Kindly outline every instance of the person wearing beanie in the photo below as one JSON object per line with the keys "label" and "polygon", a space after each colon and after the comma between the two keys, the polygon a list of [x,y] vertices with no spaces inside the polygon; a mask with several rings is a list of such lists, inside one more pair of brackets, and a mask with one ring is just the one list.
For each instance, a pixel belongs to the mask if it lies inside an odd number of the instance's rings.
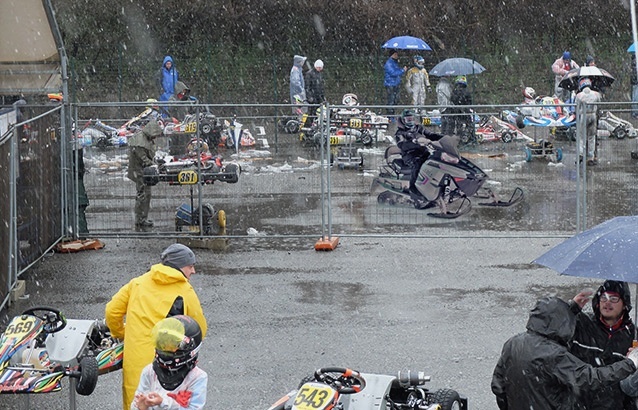
{"label": "person wearing beanie", "polygon": [[324,65],[323,61],[319,59],[315,61],[314,68],[308,71],[305,76],[305,85],[306,97],[309,104],[320,104],[325,102],[324,83],[322,73]]}
{"label": "person wearing beanie", "polygon": [[131,280],[120,288],[105,306],[105,321],[113,337],[124,340],[123,382],[123,409],[129,409],[134,398],[135,391],[138,386],[142,369],[153,361],[155,348],[151,335],[152,328],[164,318],[180,315],[192,316],[201,329],[203,339],[207,333],[207,323],[198,297],[189,280],[195,272],[196,256],[190,248],[181,244],[171,244],[160,255],[160,263],[152,265],[149,271]]}
{"label": "person wearing beanie", "polygon": [[580,66],[571,58],[571,54],[569,51],[565,51],[562,56],[555,60],[551,67],[551,69],[555,76],[555,82],[554,86],[555,96],[559,98],[564,102],[568,101],[571,97],[571,93],[569,90],[559,87],[559,83],[563,78],[570,70],[580,68]]}
{"label": "person wearing beanie", "polygon": [[[630,314],[632,308],[630,291],[627,283],[613,280],[606,280],[596,291],[586,290],[579,293],[570,302],[570,306],[577,319],[576,328],[570,350],[573,354],[585,362],[595,367],[602,367],[623,360],[632,344],[636,330]],[[621,390],[620,385],[617,383],[600,389],[588,391],[579,400],[580,405],[579,409],[615,410],[633,409],[633,399],[629,399]],[[583,308],[591,298],[592,312],[584,312]]]}

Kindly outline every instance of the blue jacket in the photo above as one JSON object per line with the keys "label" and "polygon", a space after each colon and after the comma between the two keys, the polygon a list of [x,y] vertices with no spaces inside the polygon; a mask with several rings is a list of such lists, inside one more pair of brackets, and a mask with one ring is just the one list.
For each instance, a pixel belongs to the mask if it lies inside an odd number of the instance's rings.
{"label": "blue jacket", "polygon": [[[159,101],[168,101],[174,93],[176,84],[179,79],[178,71],[176,69],[171,56],[165,56],[163,62],[159,77],[160,87],[160,94]],[[166,63],[171,61],[172,65],[170,70],[166,68]]]}
{"label": "blue jacket", "polygon": [[405,71],[399,66],[398,61],[390,57],[386,62],[384,66],[385,73],[384,80],[384,86],[389,87],[395,87],[400,85],[401,79]]}

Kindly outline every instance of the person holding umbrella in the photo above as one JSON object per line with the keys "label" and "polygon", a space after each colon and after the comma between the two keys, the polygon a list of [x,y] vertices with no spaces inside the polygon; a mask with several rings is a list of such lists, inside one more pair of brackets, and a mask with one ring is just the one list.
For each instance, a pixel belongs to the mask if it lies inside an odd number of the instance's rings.
{"label": "person holding umbrella", "polygon": [[580,68],[580,67],[576,62],[571,59],[571,54],[569,51],[565,51],[562,56],[555,60],[551,67],[552,71],[555,75],[555,84],[554,89],[556,97],[560,98],[564,103],[570,99],[570,91],[560,86],[559,84],[563,78],[570,70]]}
{"label": "person holding umbrella", "polygon": [[495,367],[491,384],[491,389],[496,398],[499,410],[548,409],[574,409],[579,395],[590,390],[596,391],[609,385],[618,385],[620,381],[632,375],[636,370],[636,363],[632,357],[624,358],[605,366],[595,367],[584,362],[569,351],[569,343],[572,339],[576,326],[576,318],[567,302],[557,297],[546,297],[539,300],[531,311],[526,327],[527,331],[514,336],[505,342],[501,355]]}
{"label": "person holding umbrella", "polygon": [[[636,329],[630,315],[631,307],[631,296],[628,283],[619,281],[607,280],[595,291],[585,290],[576,295],[569,303],[571,309],[577,319],[575,331],[570,350],[574,355],[583,361],[595,367],[605,366],[623,360],[632,345]],[[589,390],[579,398],[579,408],[587,409],[610,410],[633,409],[633,401],[622,392],[619,384],[614,384],[595,390]],[[593,312],[588,314],[582,310],[590,298]]]}
{"label": "person holding umbrella", "polygon": [[[390,51],[390,55],[384,66],[384,83],[387,93],[387,105],[389,106],[398,105],[399,96],[401,79],[408,67],[401,68],[398,62],[399,57],[398,54],[398,50],[393,49]],[[388,115],[392,115],[395,113],[393,108],[388,108],[387,111]]]}

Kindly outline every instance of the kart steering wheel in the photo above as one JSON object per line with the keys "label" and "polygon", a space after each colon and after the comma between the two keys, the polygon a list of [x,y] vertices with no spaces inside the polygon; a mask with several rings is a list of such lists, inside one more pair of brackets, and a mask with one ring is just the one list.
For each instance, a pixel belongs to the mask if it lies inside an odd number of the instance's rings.
{"label": "kart steering wheel", "polygon": [[43,332],[49,334],[57,332],[61,330],[65,327],[67,323],[66,319],[60,310],[48,307],[35,307],[30,309],[23,311],[22,315],[29,315],[34,316],[44,321]]}
{"label": "kart steering wheel", "polygon": [[316,370],[314,375],[316,381],[329,385],[331,387],[341,394],[352,394],[357,393],[364,389],[366,385],[365,379],[364,379],[359,372],[347,368],[333,367],[327,367]]}

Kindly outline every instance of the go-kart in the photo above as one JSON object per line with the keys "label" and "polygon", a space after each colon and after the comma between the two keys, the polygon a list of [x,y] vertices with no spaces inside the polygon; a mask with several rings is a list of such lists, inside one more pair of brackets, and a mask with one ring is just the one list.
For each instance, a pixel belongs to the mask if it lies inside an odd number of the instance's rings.
{"label": "go-kart", "polygon": [[279,399],[267,410],[426,410],[468,410],[468,399],[461,396],[457,391],[445,388],[432,391],[423,386],[432,379],[421,372],[399,372],[396,376],[379,374],[363,373],[346,368],[334,367],[326,367],[315,371],[313,376],[304,378],[297,389],[293,390]]}
{"label": "go-kart", "polygon": [[533,139],[529,137],[522,132],[514,125],[500,119],[493,115],[491,115],[483,118],[480,123],[476,125],[475,135],[477,142],[481,143],[486,142],[497,142],[510,143],[516,140],[529,141],[533,141]]}
{"label": "go-kart", "polygon": [[527,126],[546,127],[551,128],[553,135],[557,137],[564,137],[569,140],[576,141],[576,116],[571,107],[567,106],[555,97],[545,97],[536,97],[533,104],[523,104],[515,110],[504,110],[501,115],[501,119],[520,128]]}
{"label": "go-kart", "polygon": [[76,379],[75,390],[79,395],[90,395],[96,387],[98,375],[121,369],[123,356],[123,343],[112,338],[108,329],[103,321],[66,319],[59,310],[48,307],[34,307],[13,318],[6,328],[0,339],[0,394],[9,393],[43,393],[61,391],[61,380],[65,377]]}
{"label": "go-kart", "polygon": [[627,137],[632,138],[638,137],[638,132],[631,122],[618,117],[609,111],[602,111],[598,119],[597,127],[599,136],[601,136],[601,131],[606,132],[608,136],[619,139],[623,139]]}
{"label": "go-kart", "polygon": [[143,170],[144,174],[144,183],[152,187],[160,182],[167,182],[171,185],[180,185],[211,184],[217,181],[229,183],[234,183],[238,182],[241,171],[239,164],[234,163],[224,164],[221,155],[212,155],[208,150],[207,144],[201,139],[192,139],[187,148],[187,153],[183,156],[179,157],[168,155],[162,158],[156,158],[157,165],[147,167]]}
{"label": "go-kart", "polygon": [[372,145],[379,135],[378,134],[388,129],[389,122],[389,118],[384,116],[379,115],[369,110],[362,110],[355,106],[347,108],[338,108],[330,109],[330,115],[325,115],[321,108],[317,109],[317,117],[311,117],[307,114],[303,114],[300,125],[300,140],[302,144],[321,145],[320,115],[324,114],[324,121],[329,121],[330,137],[330,145],[344,145],[361,144],[365,146]]}

